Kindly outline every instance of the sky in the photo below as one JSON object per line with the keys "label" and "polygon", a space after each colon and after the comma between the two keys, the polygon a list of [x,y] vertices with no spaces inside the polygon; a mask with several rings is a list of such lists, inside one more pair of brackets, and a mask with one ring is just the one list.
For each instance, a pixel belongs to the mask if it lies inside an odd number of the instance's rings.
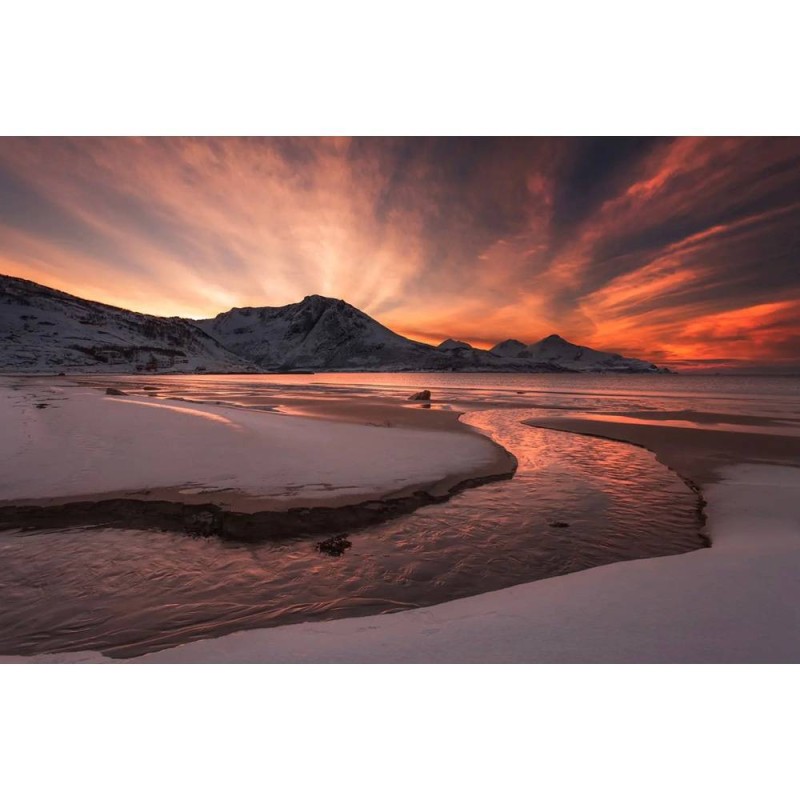
{"label": "sky", "polygon": [[88,138],[0,139],[0,273],[26,278],[86,298],[152,314],[207,318],[235,306],[285,305],[312,293],[344,299],[403,335],[434,344],[451,337],[484,347],[511,337],[529,343],[555,332],[578,343],[684,369],[800,369],[800,138],[533,138],[266,138],[262,139]]}

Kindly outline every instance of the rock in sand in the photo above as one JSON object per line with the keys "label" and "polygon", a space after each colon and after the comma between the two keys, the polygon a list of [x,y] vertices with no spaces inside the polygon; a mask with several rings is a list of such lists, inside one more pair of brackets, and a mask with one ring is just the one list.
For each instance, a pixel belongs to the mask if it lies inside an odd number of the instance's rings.
{"label": "rock in sand", "polygon": [[317,543],[316,548],[321,552],[333,556],[341,556],[345,550],[351,547],[352,543],[347,539],[346,534],[341,534]]}

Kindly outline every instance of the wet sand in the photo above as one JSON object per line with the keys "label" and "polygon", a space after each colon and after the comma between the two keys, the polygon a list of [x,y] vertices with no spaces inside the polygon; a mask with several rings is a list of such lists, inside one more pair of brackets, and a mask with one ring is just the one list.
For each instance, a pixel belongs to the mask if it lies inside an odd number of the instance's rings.
{"label": "wet sand", "polygon": [[[725,413],[713,413],[684,409],[676,411],[640,411],[633,413],[612,411],[606,412],[604,416],[620,416],[633,417],[644,420],[685,421],[702,425],[737,425],[770,427],[791,424],[798,425],[799,420],[786,417],[768,417],[752,415]],[[593,411],[589,408],[584,409],[573,408],[569,410],[582,411]]]}
{"label": "wet sand", "polygon": [[[700,487],[704,487],[720,481],[723,467],[745,463],[800,466],[800,437],[775,435],[776,422],[768,418],[695,412],[649,412],[635,413],[626,412],[624,416],[641,418],[644,423],[614,422],[604,419],[596,419],[566,416],[536,417],[525,421],[531,426],[616,440],[644,447],[654,453],[660,462]],[[769,432],[762,433],[716,430],[712,427],[668,427],[657,422],[681,418],[708,424],[756,424],[770,428]]]}

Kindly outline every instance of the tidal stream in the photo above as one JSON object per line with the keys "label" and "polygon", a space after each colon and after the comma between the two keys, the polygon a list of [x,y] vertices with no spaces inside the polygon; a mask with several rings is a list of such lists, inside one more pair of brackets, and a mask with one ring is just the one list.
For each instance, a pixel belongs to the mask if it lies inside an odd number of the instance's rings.
{"label": "tidal stream", "polygon": [[682,553],[704,546],[698,495],[647,451],[630,445],[531,427],[522,423],[536,414],[531,409],[497,408],[466,413],[462,420],[492,437],[519,459],[515,478],[468,489],[444,503],[429,505],[385,523],[349,533],[352,546],[339,558],[320,553],[314,546],[327,533],[275,543],[239,544],[166,532],[96,528],[0,533],[0,655],[92,650],[116,657],[129,657],[190,641],[244,629],[387,612],[429,605],[617,561]]}

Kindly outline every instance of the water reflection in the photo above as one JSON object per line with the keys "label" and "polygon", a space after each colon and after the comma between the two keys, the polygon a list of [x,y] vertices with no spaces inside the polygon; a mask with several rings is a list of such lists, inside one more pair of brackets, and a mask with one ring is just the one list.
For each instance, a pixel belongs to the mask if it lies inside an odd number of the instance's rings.
{"label": "water reflection", "polygon": [[498,408],[466,414],[464,421],[487,432],[519,458],[515,479],[471,489],[443,504],[428,506],[402,518],[350,534],[353,545],[340,559],[317,553],[310,538],[277,544],[241,545],[157,532],[98,529],[29,534],[0,533],[4,569],[0,583],[0,654],[95,649],[115,656],[129,656],[195,639],[242,629],[418,607],[615,561],[684,552],[702,546],[695,494],[647,452],[629,445],[534,428],[519,423],[531,416],[530,409]]}
{"label": "water reflection", "polygon": [[750,433],[765,435],[800,437],[800,427],[794,427],[791,420],[777,420],[767,419],[760,421],[758,425],[735,423],[713,420],[699,420],[680,418],[680,412],[675,413],[676,418],[660,418],[656,420],[649,416],[637,417],[624,414],[574,413],[570,414],[570,419],[582,419],[600,422],[621,423],[633,425],[640,425],[687,429],[724,431],[738,433]]}
{"label": "water reflection", "polygon": [[[434,402],[454,405],[459,408],[498,406],[605,413],[614,412],[671,411],[690,408],[717,413],[729,413],[800,420],[800,376],[746,377],[736,376],[527,374],[435,373],[402,373],[386,374],[326,373],[313,375],[186,376],[157,375],[147,379],[135,376],[113,378],[133,386],[156,385],[161,396],[180,396],[204,401],[266,406],[318,399],[405,399],[411,391],[427,388],[434,390]],[[88,375],[84,381],[105,387],[108,378]]]}

